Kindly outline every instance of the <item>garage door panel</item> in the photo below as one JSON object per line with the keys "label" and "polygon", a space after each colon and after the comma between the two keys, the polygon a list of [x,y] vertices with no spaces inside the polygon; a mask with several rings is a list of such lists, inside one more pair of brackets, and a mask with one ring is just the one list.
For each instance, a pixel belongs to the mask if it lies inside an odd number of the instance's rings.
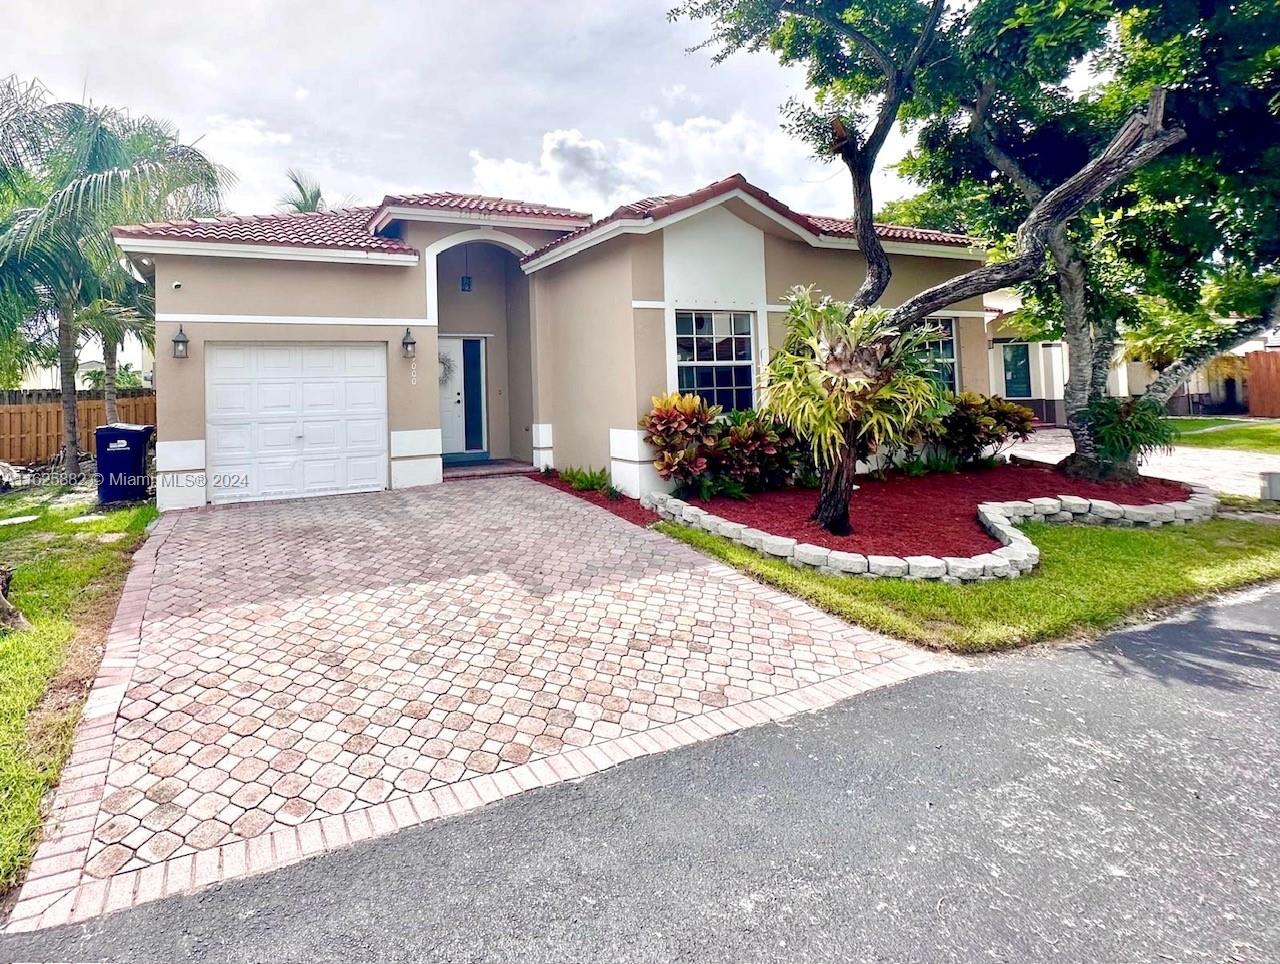
{"label": "garage door panel", "polygon": [[297,346],[271,346],[265,345],[258,347],[256,363],[258,374],[263,377],[296,377],[301,374],[300,351]]}
{"label": "garage door panel", "polygon": [[385,350],[380,346],[354,346],[347,351],[344,359],[346,376],[369,377],[381,380],[385,372]]}
{"label": "garage door panel", "polygon": [[295,415],[299,410],[302,386],[296,380],[292,381],[266,381],[258,382],[255,387],[254,416]]}
{"label": "garage door panel", "polygon": [[301,406],[304,414],[335,414],[345,411],[343,403],[343,383],[337,380],[303,382],[301,393]]}
{"label": "garage door panel", "polygon": [[384,384],[381,380],[365,379],[349,380],[344,383],[345,393],[345,410],[352,413],[376,412],[382,410],[384,406],[383,396],[384,390]]}
{"label": "garage door panel", "polygon": [[220,463],[249,460],[253,453],[253,431],[251,426],[246,424],[223,425],[210,423],[207,433],[210,461]]}
{"label": "garage door panel", "polygon": [[255,369],[253,351],[245,346],[215,345],[208,346],[208,354],[210,361],[211,375],[219,379],[233,379],[245,377]]}
{"label": "garage door panel", "polygon": [[210,419],[226,416],[242,418],[248,415],[253,409],[253,383],[246,381],[229,381],[210,384],[207,389],[206,396],[207,413]]}
{"label": "garage door panel", "polygon": [[215,503],[243,501],[256,496],[252,483],[254,478],[253,465],[249,460],[242,461],[229,460],[221,463],[216,471],[211,470],[208,475],[208,490],[210,501]]}
{"label": "garage door panel", "polygon": [[386,464],[385,459],[379,456],[349,457],[346,463],[348,486],[352,488],[381,488],[385,482]]}
{"label": "garage door panel", "polygon": [[302,494],[299,486],[301,474],[298,461],[294,459],[279,459],[257,458],[249,469],[251,486],[256,496],[275,496],[280,497]]}
{"label": "garage door panel", "polygon": [[258,422],[256,435],[257,441],[253,454],[259,457],[285,457],[293,455],[299,451],[298,426],[297,422],[291,420],[275,422]]}
{"label": "garage door panel", "polygon": [[385,488],[388,470],[386,412],[385,345],[302,343],[294,345],[210,345],[207,354],[207,386],[210,501],[221,502],[293,497]]}
{"label": "garage door panel", "polygon": [[343,357],[349,349],[344,349],[337,346],[303,346],[301,355],[302,373],[307,376],[342,375],[344,370]]}
{"label": "garage door panel", "polygon": [[385,447],[385,425],[382,420],[371,418],[353,418],[346,421],[346,443],[349,450],[365,452],[381,452]]}
{"label": "garage door panel", "polygon": [[342,451],[345,447],[346,432],[344,422],[340,420],[317,420],[311,419],[302,424],[302,451],[305,456],[322,452],[336,453]]}
{"label": "garage door panel", "polygon": [[302,485],[304,494],[337,491],[346,488],[346,474],[344,470],[345,460],[334,458],[326,459],[308,459],[302,462]]}

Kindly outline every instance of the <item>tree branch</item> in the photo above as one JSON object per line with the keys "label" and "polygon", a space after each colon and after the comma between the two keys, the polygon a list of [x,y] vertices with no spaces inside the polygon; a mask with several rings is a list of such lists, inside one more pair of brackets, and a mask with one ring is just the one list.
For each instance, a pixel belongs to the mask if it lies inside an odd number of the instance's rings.
{"label": "tree branch", "polygon": [[987,80],[981,87],[972,107],[968,131],[971,139],[979,146],[987,160],[1021,192],[1028,202],[1034,205],[1043,198],[1044,190],[1015,159],[997,144],[988,126],[989,108],[996,92],[993,81]]}
{"label": "tree branch", "polygon": [[1046,194],[1034,206],[1018,230],[1016,253],[1006,261],[989,264],[934,286],[918,294],[891,312],[892,321],[900,325],[913,324],[934,312],[960,301],[1027,280],[1043,269],[1044,256],[1051,233],[1104,193],[1186,136],[1181,128],[1164,129],[1163,124],[1164,92],[1155,91],[1146,109],[1132,114],[1104,150],[1074,175]]}
{"label": "tree branch", "polygon": [[850,40],[870,56],[885,75],[891,79],[898,69],[885,50],[865,33],[849,24],[810,6],[798,4],[792,0],[784,0],[783,7],[794,15],[806,18],[822,24]]}
{"label": "tree branch", "polygon": [[1142,397],[1163,405],[1200,365],[1216,356],[1234,348],[1263,331],[1280,326],[1280,292],[1277,292],[1267,313],[1257,318],[1246,320],[1224,329],[1220,337],[1214,339],[1184,356],[1163,370],[1149,386]]}

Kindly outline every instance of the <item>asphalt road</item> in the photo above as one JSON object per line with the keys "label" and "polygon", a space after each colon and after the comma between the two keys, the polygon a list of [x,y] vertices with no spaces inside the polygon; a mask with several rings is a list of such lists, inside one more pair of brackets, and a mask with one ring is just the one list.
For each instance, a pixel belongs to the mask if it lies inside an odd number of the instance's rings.
{"label": "asphalt road", "polygon": [[979,662],[971,672],[934,675],[861,697],[822,712],[622,766],[581,783],[527,794],[445,823],[422,827],[280,871],[74,927],[0,939],[0,960],[361,962],[422,961],[1277,961],[1280,956],[1280,591],[1238,597],[1150,626],[1118,632],[1091,646],[1044,648]]}

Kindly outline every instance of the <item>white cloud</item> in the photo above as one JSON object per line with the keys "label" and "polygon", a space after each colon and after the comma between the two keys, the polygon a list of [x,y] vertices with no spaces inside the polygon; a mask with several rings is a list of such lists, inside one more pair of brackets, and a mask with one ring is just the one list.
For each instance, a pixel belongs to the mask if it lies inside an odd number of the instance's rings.
{"label": "white cloud", "polygon": [[[701,115],[678,121],[664,119],[653,121],[645,137],[602,139],[589,137],[576,129],[546,131],[536,160],[490,157],[477,150],[471,151],[473,188],[482,193],[565,205],[601,216],[621,204],[654,194],[685,193],[738,172],[799,211],[847,216],[851,202],[847,175],[841,164],[816,160],[807,147],[773,123],[762,123],[739,111],[726,120]],[[906,193],[900,180],[887,171],[877,176],[878,201]],[[896,137],[886,155],[891,159],[900,156],[906,142]]]}

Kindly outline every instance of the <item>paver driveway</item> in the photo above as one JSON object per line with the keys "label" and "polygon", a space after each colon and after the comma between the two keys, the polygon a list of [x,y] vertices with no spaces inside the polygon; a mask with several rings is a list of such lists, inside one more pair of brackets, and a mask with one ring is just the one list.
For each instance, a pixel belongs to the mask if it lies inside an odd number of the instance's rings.
{"label": "paver driveway", "polygon": [[511,478],[452,483],[428,489],[198,511],[165,518],[139,557],[45,838],[11,924],[29,928],[85,916],[261,869],[548,782],[584,775],[623,759],[792,713],[951,663],[847,625],[747,579],[683,546],[529,479]]}

